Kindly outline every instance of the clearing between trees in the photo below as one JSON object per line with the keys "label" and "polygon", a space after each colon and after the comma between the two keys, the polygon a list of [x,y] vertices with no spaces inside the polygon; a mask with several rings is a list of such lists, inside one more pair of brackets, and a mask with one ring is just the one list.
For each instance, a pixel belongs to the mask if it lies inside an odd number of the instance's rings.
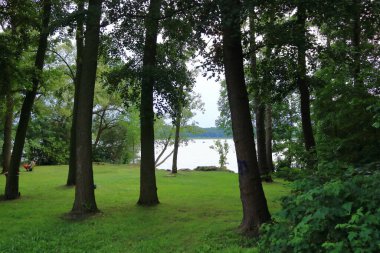
{"label": "clearing between trees", "polygon": [[[158,191],[160,195],[160,204],[149,209],[136,205],[139,194],[139,167],[120,165],[94,165],[94,176],[96,187],[95,193],[100,213],[82,221],[72,221],[63,217],[71,210],[74,188],[63,185],[67,174],[67,166],[38,166],[32,173],[20,171],[20,183],[21,199],[13,201],[0,201],[0,252],[158,252],[194,252],[255,252],[253,239],[248,239],[237,234],[236,229],[241,221],[241,204],[238,185],[237,174],[222,172],[211,172],[181,171],[174,176],[163,170],[156,171]],[[288,194],[289,190],[283,181],[275,180],[275,183],[263,184],[270,211],[274,213],[280,209],[280,198]],[[4,186],[5,180],[0,180],[0,188]]]}

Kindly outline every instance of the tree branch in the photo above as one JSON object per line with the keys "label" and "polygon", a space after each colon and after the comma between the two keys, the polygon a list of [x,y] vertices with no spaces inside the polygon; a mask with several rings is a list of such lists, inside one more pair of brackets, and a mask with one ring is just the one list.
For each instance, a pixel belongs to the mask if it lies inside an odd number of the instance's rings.
{"label": "tree branch", "polygon": [[72,79],[74,83],[75,81],[75,75],[72,69],[68,63],[63,56],[62,56],[56,51],[52,49],[48,49],[47,51],[49,51],[55,54],[62,60],[69,70],[70,71],[70,75],[69,75]]}
{"label": "tree branch", "polygon": [[155,166],[156,168],[166,161],[174,152],[174,148],[161,162],[155,164]]}

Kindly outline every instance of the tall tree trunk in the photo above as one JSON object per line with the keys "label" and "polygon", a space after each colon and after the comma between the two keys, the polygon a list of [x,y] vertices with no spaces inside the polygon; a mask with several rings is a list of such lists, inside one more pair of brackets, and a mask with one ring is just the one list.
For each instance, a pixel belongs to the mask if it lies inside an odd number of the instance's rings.
{"label": "tall tree trunk", "polygon": [[270,175],[270,171],[267,162],[266,146],[265,137],[266,136],[265,129],[265,105],[261,96],[263,95],[263,87],[260,86],[258,82],[257,62],[256,51],[256,39],[255,37],[256,29],[255,25],[256,21],[256,17],[255,12],[253,7],[249,15],[250,41],[250,69],[253,80],[252,88],[254,93],[255,106],[256,124],[257,146],[257,153],[259,170],[262,177],[267,181],[272,181]]}
{"label": "tall tree trunk", "polygon": [[225,73],[232,123],[232,127],[238,164],[240,193],[243,209],[243,219],[240,227],[240,231],[245,234],[258,235],[260,225],[267,222],[271,219],[262,185],[257,161],[253,131],[249,107],[248,96],[245,83],[243,65],[243,58],[241,42],[240,25],[240,17],[241,5],[239,0],[225,0],[220,3],[220,7],[222,14],[223,52],[223,61],[225,69]]}
{"label": "tall tree trunk", "polygon": [[92,115],[96,75],[99,44],[100,23],[102,2],[101,0],[89,0],[88,13],[86,22],[85,43],[83,50],[81,80],[80,78],[78,93],[78,106],[77,115],[81,115],[77,119],[76,131],[75,135],[76,149],[76,177],[75,200],[71,213],[77,215],[84,215],[89,213],[93,213],[98,211],[95,199],[92,160]]}
{"label": "tall tree trunk", "polygon": [[250,44],[250,68],[253,81],[252,88],[254,93],[255,105],[256,124],[257,146],[257,155],[259,167],[260,175],[268,182],[272,181],[270,175],[270,171],[267,165],[267,157],[265,143],[265,104],[262,98],[264,92],[264,88],[258,82],[257,62],[256,53],[256,14],[254,8],[251,8],[249,15],[249,22]]}
{"label": "tall tree trunk", "polygon": [[140,120],[141,128],[141,154],[140,177],[140,196],[138,202],[139,205],[155,205],[159,203],[157,192],[155,170],[154,147],[154,122],[153,99],[153,89],[155,81],[154,75],[156,64],[156,60],[157,40],[160,11],[162,0],[151,0],[145,22],[145,28],[146,32],[144,48],[143,65],[142,89],[141,94]]}
{"label": "tall tree trunk", "polygon": [[272,150],[272,141],[273,137],[272,126],[272,109],[271,105],[267,104],[265,108],[265,130],[266,154],[266,158],[267,164],[269,171],[274,172],[273,158],[272,155],[273,151]]}
{"label": "tall tree trunk", "polygon": [[177,106],[179,107],[178,110],[175,123],[175,135],[173,151],[173,158],[171,174],[172,173],[174,174],[177,173],[177,162],[179,145],[180,135],[181,120],[182,112],[182,107],[181,105]]}
{"label": "tall tree trunk", "polygon": [[36,72],[32,80],[32,90],[27,91],[21,110],[19,123],[17,128],[15,140],[9,169],[6,182],[5,193],[5,199],[15,199],[19,197],[19,169],[21,161],[23,149],[24,147],[26,134],[34,102],[37,92],[43,68],[48,42],[49,29],[48,29],[51,11],[51,0],[44,0],[43,2],[42,23],[34,66]]}
{"label": "tall tree trunk", "polygon": [[5,73],[4,74],[7,80],[5,80],[6,82],[6,98],[5,96],[6,102],[6,108],[4,126],[4,140],[2,150],[2,154],[3,158],[2,165],[3,166],[2,173],[4,173],[8,172],[10,164],[11,159],[12,147],[12,134],[13,118],[13,114],[14,104],[13,95],[11,91],[11,88],[9,74],[9,67],[8,69],[4,71]]}
{"label": "tall tree trunk", "polygon": [[298,63],[297,76],[297,83],[300,94],[301,106],[302,129],[303,129],[304,142],[306,151],[313,153],[315,153],[315,144],[310,113],[310,94],[307,80],[306,71],[306,14],[306,10],[304,5],[299,3],[297,13],[297,21],[298,39],[297,46],[298,54],[297,59]]}
{"label": "tall tree trunk", "polygon": [[[82,14],[77,20],[76,41],[77,52],[76,53],[76,72],[74,84],[74,101],[72,117],[72,123],[70,133],[70,151],[69,168],[66,186],[71,186],[75,185],[76,181],[76,161],[75,152],[76,148],[75,137],[76,132],[78,103],[78,98],[79,82],[81,78],[82,58],[84,43],[83,35],[84,33],[84,19]],[[78,1],[78,12],[84,12],[84,1]]]}

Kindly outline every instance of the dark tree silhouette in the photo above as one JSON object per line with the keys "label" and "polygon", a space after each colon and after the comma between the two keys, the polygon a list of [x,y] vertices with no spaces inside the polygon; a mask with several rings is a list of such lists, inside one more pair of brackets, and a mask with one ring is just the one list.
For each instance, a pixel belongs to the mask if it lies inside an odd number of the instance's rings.
{"label": "dark tree silhouette", "polygon": [[254,138],[247,93],[244,76],[243,57],[241,42],[240,19],[241,4],[239,0],[221,0],[220,6],[222,17],[223,49],[223,62],[225,69],[225,73],[232,123],[232,129],[238,163],[240,195],[243,207],[243,219],[240,228],[241,233],[256,235],[258,234],[260,225],[271,220],[271,218],[262,186],[256,154]]}
{"label": "dark tree silhouette", "polygon": [[75,199],[71,213],[77,215],[84,215],[89,213],[93,213],[98,211],[95,199],[92,160],[92,115],[96,75],[99,44],[100,23],[102,2],[101,0],[89,0],[86,24],[85,41],[85,45],[83,49],[82,66],[77,98],[78,99],[77,112],[77,118],[75,136],[76,151],[75,155],[76,159],[76,176]]}

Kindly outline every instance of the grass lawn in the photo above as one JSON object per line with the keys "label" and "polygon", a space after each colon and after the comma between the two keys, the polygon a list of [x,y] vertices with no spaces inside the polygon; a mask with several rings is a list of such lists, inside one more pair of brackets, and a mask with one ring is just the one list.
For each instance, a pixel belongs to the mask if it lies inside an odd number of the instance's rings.
{"label": "grass lawn", "polygon": [[[253,242],[236,234],[235,230],[242,218],[237,175],[232,173],[220,172],[181,172],[175,177],[164,171],[156,171],[160,204],[155,207],[144,208],[136,205],[139,192],[139,171],[136,167],[116,165],[95,165],[94,170],[95,182],[97,186],[95,192],[97,204],[102,213],[81,221],[70,221],[63,218],[65,213],[70,212],[74,198],[74,188],[65,186],[68,166],[37,166],[33,172],[20,172],[20,186],[21,198],[14,201],[0,201],[0,252],[8,253],[13,252],[105,252],[109,253],[114,252],[254,252]],[[264,185],[269,206],[272,213],[280,209],[279,198],[289,192],[281,180],[274,183]],[[5,177],[0,178],[0,192],[5,189]]]}

